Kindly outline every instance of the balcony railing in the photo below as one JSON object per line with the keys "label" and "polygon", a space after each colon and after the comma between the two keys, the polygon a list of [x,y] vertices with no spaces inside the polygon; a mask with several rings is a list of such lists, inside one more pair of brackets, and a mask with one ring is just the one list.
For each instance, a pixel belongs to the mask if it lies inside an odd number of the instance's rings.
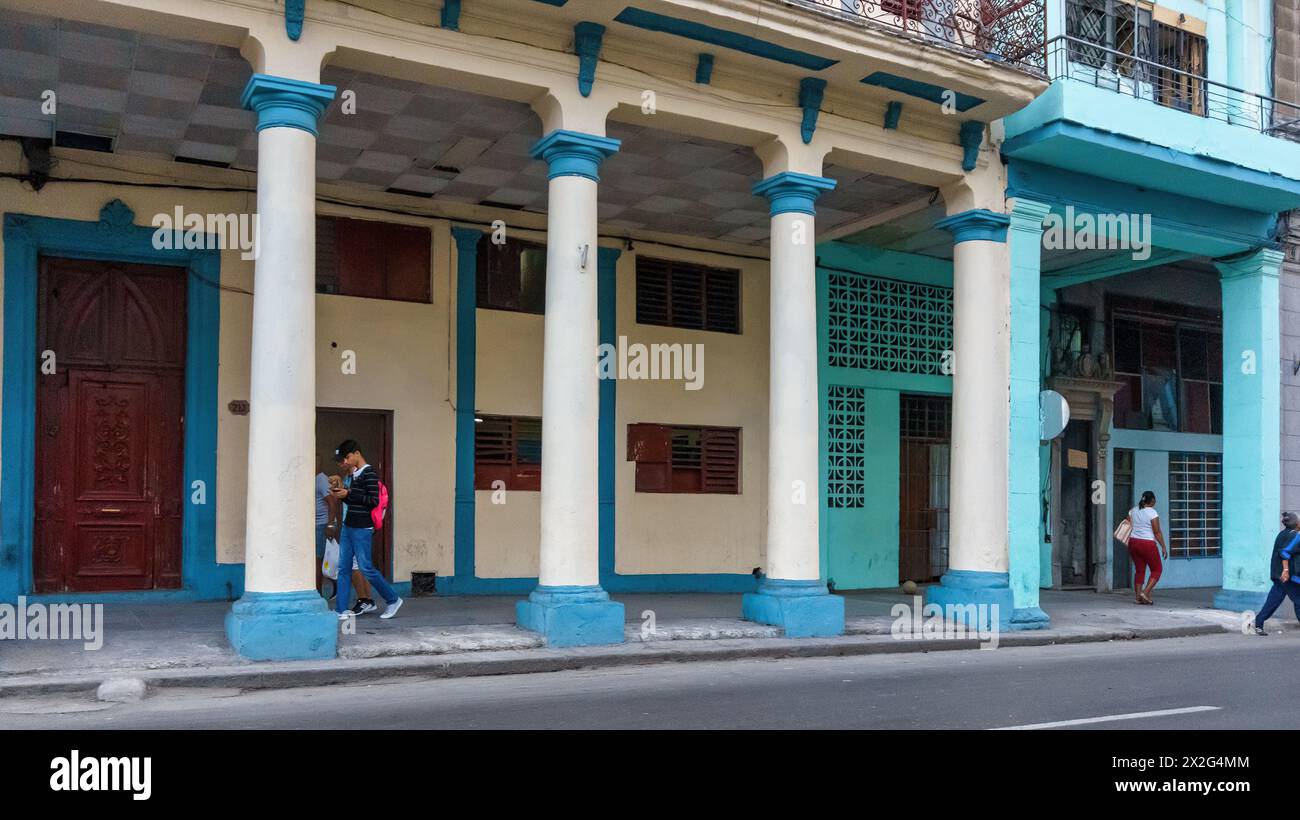
{"label": "balcony railing", "polygon": [[1004,62],[1039,75],[1045,74],[1046,0],[788,0],[793,4],[816,8],[855,21],[864,21],[930,42],[958,49],[977,57]]}
{"label": "balcony railing", "polygon": [[1069,78],[1202,117],[1294,140],[1300,139],[1300,106],[1210,80],[1203,76],[1106,47],[1091,41],[1071,36],[1059,36],[1047,42],[1048,75],[1051,80]]}

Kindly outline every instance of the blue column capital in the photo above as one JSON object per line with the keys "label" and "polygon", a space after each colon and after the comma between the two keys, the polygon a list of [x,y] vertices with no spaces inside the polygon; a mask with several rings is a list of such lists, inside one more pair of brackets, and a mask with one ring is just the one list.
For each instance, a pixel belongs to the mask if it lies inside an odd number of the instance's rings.
{"label": "blue column capital", "polygon": [[974,209],[947,217],[935,223],[935,227],[953,233],[954,243],[969,241],[984,241],[1005,242],[1008,227],[1012,221],[1008,215],[994,212],[986,209]]}
{"label": "blue column capital", "polygon": [[1219,272],[1221,280],[1227,280],[1247,278],[1256,276],[1278,278],[1281,264],[1286,257],[1282,251],[1271,248],[1259,248],[1248,253],[1229,258],[1214,260],[1214,265]]}
{"label": "blue column capital", "polygon": [[296,128],[316,135],[318,120],[335,95],[337,89],[333,86],[320,84],[263,74],[254,74],[250,79],[241,98],[241,105],[256,112],[258,116],[257,131],[274,127]]}
{"label": "blue column capital", "polygon": [[615,270],[617,262],[621,255],[623,249],[612,247],[602,247],[597,248],[598,270],[604,271],[607,270],[611,272]]}
{"label": "blue column capital", "polygon": [[565,130],[555,130],[545,136],[532,147],[530,153],[531,157],[545,160],[549,166],[548,180],[561,176],[578,176],[599,182],[598,170],[602,161],[619,150],[621,143],[618,139]]}
{"label": "blue column capital", "polygon": [[462,254],[467,253],[476,253],[479,242],[482,237],[482,231],[476,228],[456,226],[451,229],[452,235],[457,247],[458,252]]}
{"label": "blue column capital", "polygon": [[822,192],[834,189],[838,183],[834,179],[787,171],[773,175],[755,184],[752,190],[754,194],[766,197],[770,203],[770,216],[791,212],[815,215],[815,202]]}
{"label": "blue column capital", "polygon": [[1052,209],[1048,204],[1034,200],[1017,197],[1013,201],[1013,205],[1010,215],[1010,225],[1013,230],[1043,231],[1043,222]]}

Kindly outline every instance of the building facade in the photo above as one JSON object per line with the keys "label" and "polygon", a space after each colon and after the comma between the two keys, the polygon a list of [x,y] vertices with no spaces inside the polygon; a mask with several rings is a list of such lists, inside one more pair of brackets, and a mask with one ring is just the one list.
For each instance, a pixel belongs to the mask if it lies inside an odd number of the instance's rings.
{"label": "building facade", "polygon": [[[332,657],[337,626],[314,587],[312,480],[342,438],[356,438],[392,491],[391,514],[374,547],[399,592],[519,595],[518,622],[559,646],[622,640],[621,592],[743,592],[743,617],[781,626],[793,637],[843,631],[842,591],[926,580],[932,603],[996,604],[1006,627],[1044,627],[1040,587],[1121,585],[1108,531],[1128,491],[1186,498],[1183,475],[1220,464],[1223,526],[1215,541],[1205,502],[1170,580],[1222,588],[1221,604],[1236,608],[1264,589],[1256,564],[1280,504],[1276,215],[1300,204],[1300,152],[1250,119],[1271,108],[1267,8],[1247,27],[1241,10],[1100,4],[857,4],[739,0],[706,4],[454,0],[59,2],[0,1],[7,65],[0,110],[4,261],[0,597],[149,601],[230,599],[230,641],[247,658]],[[1046,386],[1068,397],[1073,421],[1062,439],[1040,440],[1040,391]],[[1201,342],[1195,377],[1140,344],[1172,334]],[[1141,237],[1108,215],[1150,216]],[[1252,374],[1239,368],[1245,349],[1259,354]],[[1092,216],[1090,246],[1072,220]]]}

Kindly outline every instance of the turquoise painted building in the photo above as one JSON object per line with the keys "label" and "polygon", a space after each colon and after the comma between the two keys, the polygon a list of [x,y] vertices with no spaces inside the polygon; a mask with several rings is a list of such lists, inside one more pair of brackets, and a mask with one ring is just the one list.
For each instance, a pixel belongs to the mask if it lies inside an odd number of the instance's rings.
{"label": "turquoise painted building", "polygon": [[[1110,533],[1145,489],[1154,491],[1170,550],[1162,587],[1220,587],[1216,605],[1234,610],[1255,607],[1267,586],[1267,558],[1280,513],[1279,214],[1300,205],[1300,145],[1287,139],[1297,109],[1272,96],[1273,13],[1268,4],[1062,0],[1048,4],[1046,71],[1051,85],[1030,105],[995,124],[991,136],[1007,169],[1007,201],[1047,206],[1041,245],[1010,238],[1013,427],[1030,385],[1065,397],[1071,422],[1036,449],[1012,433],[1007,547],[1016,609],[1036,606],[1038,588],[1124,589],[1133,581],[1127,551]],[[951,532],[962,523],[948,520],[948,469],[953,357],[952,242],[934,226],[943,209],[934,201],[903,216],[820,245],[818,267],[825,493],[822,544],[828,580],[839,589],[942,579]]]}

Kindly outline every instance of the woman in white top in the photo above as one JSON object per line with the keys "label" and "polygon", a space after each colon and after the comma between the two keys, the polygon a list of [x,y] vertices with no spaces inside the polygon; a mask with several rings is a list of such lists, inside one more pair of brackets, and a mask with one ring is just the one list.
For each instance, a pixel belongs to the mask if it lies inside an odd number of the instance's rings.
{"label": "woman in white top", "polygon": [[[1143,492],[1138,506],[1131,510],[1127,518],[1132,528],[1128,544],[1129,553],[1134,565],[1134,590],[1138,604],[1149,605],[1153,603],[1151,594],[1162,573],[1162,557],[1168,559],[1168,550],[1161,530],[1158,512],[1153,508],[1156,501],[1154,493],[1148,490]],[[1150,579],[1144,587],[1143,583],[1148,566],[1151,570]]]}

